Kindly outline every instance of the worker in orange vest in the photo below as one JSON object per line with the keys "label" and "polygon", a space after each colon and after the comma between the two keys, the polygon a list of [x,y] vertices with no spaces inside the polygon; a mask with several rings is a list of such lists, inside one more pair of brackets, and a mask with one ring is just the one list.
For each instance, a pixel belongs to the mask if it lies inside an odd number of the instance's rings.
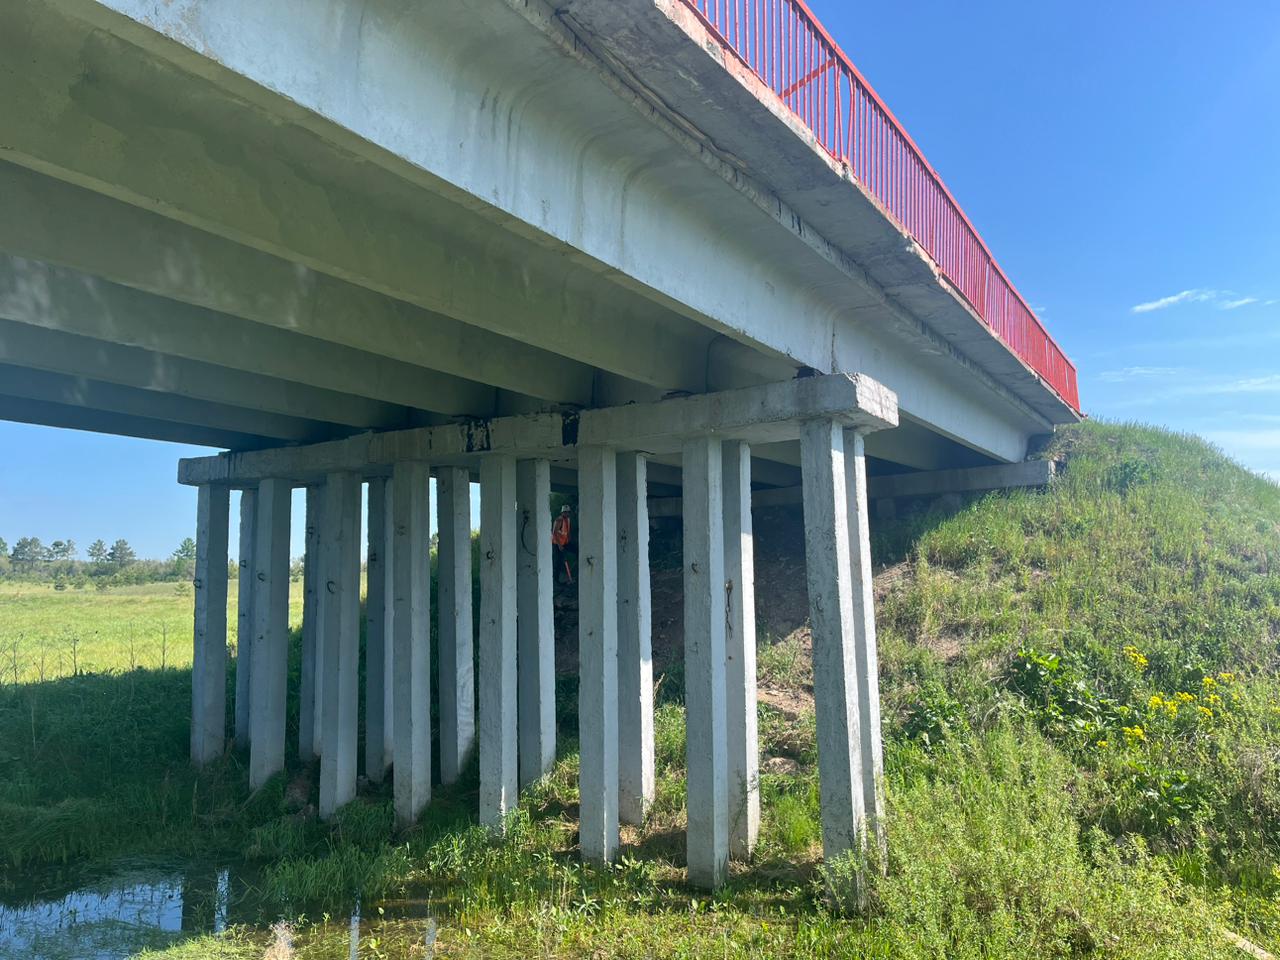
{"label": "worker in orange vest", "polygon": [[568,558],[568,547],[571,537],[571,526],[570,509],[569,505],[564,505],[553,523],[551,538],[566,572],[567,583],[573,584],[573,579]]}

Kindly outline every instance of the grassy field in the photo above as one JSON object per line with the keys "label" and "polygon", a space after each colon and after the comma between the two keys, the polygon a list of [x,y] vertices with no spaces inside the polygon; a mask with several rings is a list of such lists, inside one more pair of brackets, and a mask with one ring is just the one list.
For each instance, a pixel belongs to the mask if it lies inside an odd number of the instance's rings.
{"label": "grassy field", "polygon": [[[254,869],[256,895],[295,921],[298,957],[347,956],[345,910],[358,890],[364,907],[367,956],[422,956],[422,910],[439,919],[438,956],[1055,958],[1240,957],[1228,929],[1274,951],[1280,941],[1280,488],[1247,473],[1198,440],[1143,428],[1087,424],[1063,433],[1048,454],[1066,460],[1064,474],[1049,491],[991,495],[950,514],[919,513],[875,532],[891,838],[886,873],[872,876],[867,914],[854,915],[848,866],[821,864],[808,631],[798,622],[795,517],[761,531],[759,558],[763,835],[757,855],[714,897],[682,884],[683,716],[679,669],[671,669],[659,685],[657,803],[645,830],[627,832],[623,859],[613,870],[586,869],[576,860],[576,722],[570,678],[560,690],[561,757],[553,774],[530,791],[502,840],[474,827],[475,774],[435,802],[420,828],[395,836],[386,792],[371,789],[329,826],[311,816],[314,783],[291,757],[289,774],[250,798],[236,757],[198,778],[186,766],[190,600],[167,589],[87,595],[0,591],[0,646],[19,666],[0,699],[0,884],[64,861],[81,866],[141,852],[196,858],[241,857]],[[160,947],[162,957],[259,957],[274,935],[260,924]],[[79,677],[67,666],[70,637],[78,637]]]}

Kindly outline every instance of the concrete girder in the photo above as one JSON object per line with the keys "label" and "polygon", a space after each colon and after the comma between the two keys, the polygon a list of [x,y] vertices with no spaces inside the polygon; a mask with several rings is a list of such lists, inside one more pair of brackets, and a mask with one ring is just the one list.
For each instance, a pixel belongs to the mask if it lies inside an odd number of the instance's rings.
{"label": "concrete girder", "polygon": [[[363,429],[404,429],[420,417],[430,423],[432,418],[403,407],[329,390],[322,390],[246,372],[0,318],[0,362],[154,392],[159,405],[176,396],[231,407],[244,407],[275,415]],[[351,430],[335,429],[334,434],[344,435]],[[163,417],[164,412],[157,410],[151,418]]]}
{"label": "concrete girder", "polygon": [[[200,77],[202,103],[239,96],[265,112],[279,114],[334,155],[347,152],[399,179],[380,188],[383,199],[412,184],[410,206],[425,211],[430,193],[542,249],[658,306],[742,342],[747,349],[783,356],[818,369],[862,368],[899,389],[909,412],[996,459],[1021,459],[1028,433],[1043,432],[1048,421],[890,298],[857,266],[760,184],[687,127],[682,129],[598,60],[547,4],[521,3],[518,20],[496,0],[488,7],[439,3],[415,18],[370,16],[358,33],[333,31],[342,13],[277,24],[287,10],[230,4],[194,19],[160,11],[137,0],[64,0],[64,8],[104,29],[100,44],[123,46],[110,32],[151,53],[150,64],[125,50],[86,51],[72,23],[62,23],[69,59],[92,58],[95,83],[116,82],[129,73],[147,75],[146,85]],[[91,116],[102,125],[96,157],[73,154],[38,135],[12,156],[33,166],[155,203],[156,190],[140,190],[120,179],[114,148],[127,118]],[[43,76],[31,96],[49,90],[40,106],[57,117],[68,108],[62,77]],[[347,204],[332,204],[331,181],[310,168],[308,186],[324,185],[324,218],[352,222]],[[280,164],[319,163],[320,146],[309,142]],[[163,118],[164,104],[146,103],[166,129],[184,129],[183,117]],[[626,123],[618,103],[633,105],[648,122]],[[646,328],[625,322],[618,327],[639,333],[629,344],[650,343]],[[382,90],[417,89],[412,107]],[[484,37],[465,42],[478,15],[485,19]],[[247,18],[260,26],[251,36],[233,28]],[[283,174],[267,177],[274,206]],[[139,144],[154,135],[145,126],[128,137]],[[252,145],[231,159],[261,159]],[[423,134],[438,128],[458,131],[457,138]],[[280,212],[272,207],[270,232],[279,233]],[[260,193],[251,177],[238,192]],[[624,366],[634,372],[641,359],[623,357]],[[229,189],[222,183],[205,185],[207,194]],[[230,164],[219,156],[221,178]]]}
{"label": "concrete girder", "polygon": [[182,396],[166,395],[65,374],[47,372],[33,368],[0,363],[0,389],[5,395],[112,413],[152,418],[178,424],[196,425],[232,433],[264,436],[276,441],[310,443],[333,438],[335,431],[331,425],[236,407],[195,400]]}
{"label": "concrete girder", "polygon": [[449,415],[484,415],[494,413],[496,398],[493,388],[456,377],[164,298],[39,261],[0,255],[0,315],[10,320],[306,385]]}
{"label": "concrete girder", "polygon": [[593,402],[593,369],[587,365],[386,296],[97,193],[12,164],[0,163],[0,192],[7,200],[0,214],[0,249],[21,257],[54,263],[115,283],[192,305],[458,376],[545,401],[586,406]]}
{"label": "concrete girder", "polygon": [[[112,28],[129,34],[129,43],[48,9],[49,24],[35,18],[0,29],[0,70],[23,50],[43,49],[37,70],[25,56],[22,69],[0,74],[10,95],[0,105],[0,157],[435,312],[662,389],[703,390],[709,332],[673,323],[669,310],[602,278],[609,271],[561,243],[534,243],[475,214],[477,201],[454,190],[448,199],[392,175],[365,190],[371,166],[349,137],[337,146],[298,123],[283,125],[267,110],[217,88],[191,71],[203,65],[185,61],[178,67],[133,44],[158,39],[152,32],[111,16]],[[109,12],[95,4],[73,2],[67,6],[94,19]],[[198,89],[199,111],[180,103],[176,91]],[[273,97],[271,105],[303,118]],[[200,115],[201,131],[191,130],[194,114]]]}
{"label": "concrete girder", "polygon": [[253,449],[272,446],[279,441],[265,437],[177,424],[168,421],[118,414],[87,408],[16,397],[7,397],[0,393],[0,419],[37,425],[127,436],[170,442],[199,445],[215,448]]}

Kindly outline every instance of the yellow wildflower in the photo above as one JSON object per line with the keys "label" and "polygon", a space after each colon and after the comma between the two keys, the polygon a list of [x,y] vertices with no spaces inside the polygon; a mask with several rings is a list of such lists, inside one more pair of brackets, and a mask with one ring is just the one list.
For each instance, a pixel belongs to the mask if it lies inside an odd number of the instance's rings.
{"label": "yellow wildflower", "polygon": [[1133,644],[1124,646],[1123,651],[1124,654],[1134,668],[1139,672],[1144,671],[1148,665],[1148,660]]}
{"label": "yellow wildflower", "polygon": [[1202,685],[1205,690],[1211,690],[1215,688],[1217,684],[1215,678],[1211,676],[1205,676],[1202,681]]}
{"label": "yellow wildflower", "polygon": [[1106,748],[1109,744],[1109,740],[1104,739],[1097,741],[1096,746],[1100,749]]}
{"label": "yellow wildflower", "polygon": [[1230,672],[1220,672],[1217,676],[1217,678],[1220,682],[1228,684],[1233,682],[1236,678],[1234,673]]}
{"label": "yellow wildflower", "polygon": [[1204,706],[1200,706],[1198,709],[1199,713],[1204,720],[1212,720],[1214,715],[1212,710]]}
{"label": "yellow wildflower", "polygon": [[1184,691],[1181,691],[1174,695],[1177,702],[1183,704],[1193,702],[1197,699],[1194,695]]}
{"label": "yellow wildflower", "polygon": [[1165,704],[1163,697],[1159,694],[1153,694],[1149,699],[1148,705],[1149,711],[1155,712],[1161,709]]}
{"label": "yellow wildflower", "polygon": [[1145,729],[1139,725],[1121,728],[1128,743],[1133,744],[1141,743],[1146,741]]}

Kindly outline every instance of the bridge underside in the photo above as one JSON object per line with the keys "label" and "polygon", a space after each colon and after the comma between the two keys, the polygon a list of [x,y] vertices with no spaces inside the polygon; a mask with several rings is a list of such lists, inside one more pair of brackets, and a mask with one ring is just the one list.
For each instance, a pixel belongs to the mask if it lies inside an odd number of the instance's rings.
{"label": "bridge underside", "polygon": [[[574,0],[558,13],[540,0],[319,0],[315,2],[53,0],[0,8],[0,419],[218,446],[242,454],[213,464],[268,464],[256,474],[199,475],[201,559],[192,751],[199,761],[221,751],[226,624],[217,622],[230,487],[247,488],[241,512],[243,636],[254,640],[236,675],[265,692],[236,698],[236,736],[251,742],[255,783],[280,769],[284,750],[274,732],[283,717],[281,603],[287,601],[288,490],[308,486],[308,595],[312,658],[303,691],[319,707],[304,724],[302,751],[322,757],[321,809],[332,813],[353,791],[360,482],[370,483],[370,614],[394,673],[383,689],[386,739],[369,738],[366,768],[396,767],[396,808],[411,819],[430,792],[422,751],[426,477],[435,470],[441,530],[440,614],[450,727],[441,763],[454,773],[469,742],[470,651],[469,570],[462,562],[472,470],[481,476],[486,557],[500,564],[485,575],[479,711],[484,819],[500,820],[527,762],[506,737],[517,698],[535,776],[547,763],[543,669],[548,535],[530,560],[512,542],[517,506],[540,524],[551,481],[578,485],[585,548],[612,557],[600,579],[583,582],[583,619],[619,651],[584,641],[583,716],[610,717],[609,662],[642,703],[646,563],[623,548],[647,536],[646,493],[683,494],[686,559],[705,572],[686,570],[686,637],[721,637],[690,645],[690,728],[724,732],[744,765],[754,743],[753,644],[739,645],[738,684],[725,680],[724,633],[754,639],[752,612],[740,605],[727,628],[720,615],[726,581],[750,582],[750,488],[804,488],[815,633],[826,632],[823,807],[829,854],[852,848],[877,793],[874,762],[858,763],[857,685],[875,682],[865,475],[1022,461],[1029,439],[1077,416],[984,326],[916,246],[857,185],[830,179],[830,165],[761,99],[736,137],[717,101],[742,95],[670,0]],[[723,422],[639,438],[622,412],[770,388],[800,392],[849,370],[896,393],[893,416],[850,423],[859,406],[775,417],[786,429],[736,431]],[[583,741],[584,853],[608,860],[619,816],[642,817],[645,771],[625,759],[643,755],[644,709]],[[704,883],[720,879],[723,850],[751,842],[729,836],[724,792],[753,779],[691,754],[690,867]],[[613,424],[617,434],[556,452],[484,441],[483,456],[444,457],[413,442],[550,419]],[[663,89],[638,37],[679,65],[687,90]],[[323,451],[390,450],[378,460],[326,462]]]}

